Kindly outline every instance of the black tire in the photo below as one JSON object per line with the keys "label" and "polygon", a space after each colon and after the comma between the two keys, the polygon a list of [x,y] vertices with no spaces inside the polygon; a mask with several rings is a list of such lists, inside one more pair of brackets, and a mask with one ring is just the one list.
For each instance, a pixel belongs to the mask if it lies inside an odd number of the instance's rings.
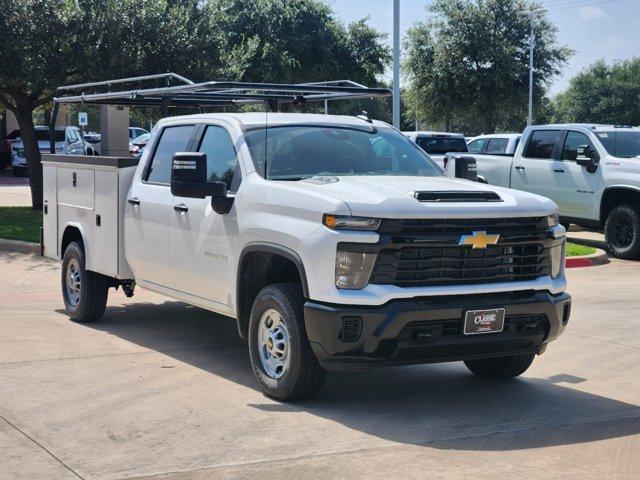
{"label": "black tire", "polygon": [[529,368],[533,361],[535,356],[534,354],[525,354],[521,355],[483,359],[468,360],[463,361],[470,371],[479,377],[491,379],[507,379],[516,377],[522,374]]}
{"label": "black tire", "polygon": [[[63,297],[67,313],[73,321],[81,323],[96,321],[103,316],[106,306],[109,288],[106,278],[102,275],[85,269],[85,255],[81,244],[77,242],[72,242],[67,247],[64,253],[62,264],[61,285]],[[70,265],[73,265],[74,275],[77,271],[79,283],[79,290],[75,297],[68,287],[68,278]]]}
{"label": "black tire", "polygon": [[[307,337],[304,320],[303,306],[304,301],[300,287],[296,284],[282,283],[267,286],[260,291],[254,301],[250,316],[249,331],[249,348],[252,367],[261,389],[267,396],[284,401],[301,400],[311,397],[317,393],[323,383],[326,373],[320,366],[312,350]],[[275,310],[279,315],[286,328],[290,341],[287,354],[288,360],[287,368],[283,369],[280,377],[276,378],[268,373],[263,365],[259,349],[259,332],[262,317],[269,310]]]}
{"label": "black tire", "polygon": [[611,210],[606,220],[605,227],[605,240],[608,251],[618,258],[627,259],[636,259],[640,258],[640,206],[628,204],[623,204],[615,207]]}

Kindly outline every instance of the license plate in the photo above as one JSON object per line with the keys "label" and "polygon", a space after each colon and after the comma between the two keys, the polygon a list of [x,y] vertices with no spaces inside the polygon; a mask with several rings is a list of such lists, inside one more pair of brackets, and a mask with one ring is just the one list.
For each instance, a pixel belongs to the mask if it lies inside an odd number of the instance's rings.
{"label": "license plate", "polygon": [[464,334],[467,335],[502,332],[504,327],[505,311],[504,307],[499,309],[477,310],[470,310],[465,313]]}

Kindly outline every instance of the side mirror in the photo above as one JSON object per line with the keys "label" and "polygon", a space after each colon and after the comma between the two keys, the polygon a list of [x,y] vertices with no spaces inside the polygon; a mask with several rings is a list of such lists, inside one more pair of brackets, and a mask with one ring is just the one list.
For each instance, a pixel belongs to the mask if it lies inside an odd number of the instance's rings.
{"label": "side mirror", "polygon": [[599,158],[597,152],[588,145],[580,145],[577,149],[576,163],[581,166],[586,167],[586,169],[589,173],[593,173],[597,170]]}
{"label": "side mirror", "polygon": [[175,196],[193,198],[203,198],[212,194],[213,188],[212,183],[207,181],[207,159],[205,153],[179,152],[172,157],[171,185],[171,193]]}
{"label": "side mirror", "polygon": [[445,165],[452,161],[454,164],[454,169],[455,177],[477,182],[478,180],[477,169],[477,165],[475,157],[458,155],[451,153],[446,153]]}
{"label": "side mirror", "polygon": [[186,152],[179,152],[173,155],[172,163],[171,184],[171,191],[174,196],[193,198],[204,198],[211,195],[211,204],[214,211],[219,214],[226,214],[230,211],[234,201],[234,197],[228,197],[226,183],[221,181],[209,181],[207,177],[207,159],[206,154],[202,153]]}
{"label": "side mirror", "polygon": [[234,201],[234,197],[229,197],[227,194],[227,186],[225,182],[220,181],[212,182],[213,192],[211,200],[211,204],[214,211],[219,214],[228,214],[232,207]]}

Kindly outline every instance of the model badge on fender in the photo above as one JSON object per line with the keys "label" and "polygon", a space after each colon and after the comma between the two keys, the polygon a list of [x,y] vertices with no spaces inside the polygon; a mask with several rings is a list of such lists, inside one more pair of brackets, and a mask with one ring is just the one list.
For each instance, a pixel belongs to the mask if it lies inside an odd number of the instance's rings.
{"label": "model badge on fender", "polygon": [[459,240],[458,245],[472,245],[472,249],[485,249],[489,245],[494,245],[498,242],[500,235],[489,235],[484,231],[475,231],[470,235],[462,235]]}

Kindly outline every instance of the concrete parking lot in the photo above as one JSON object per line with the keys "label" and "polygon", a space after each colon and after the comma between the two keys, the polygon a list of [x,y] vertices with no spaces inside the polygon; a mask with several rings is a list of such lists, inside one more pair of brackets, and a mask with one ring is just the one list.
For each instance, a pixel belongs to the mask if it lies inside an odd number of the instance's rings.
{"label": "concrete parking lot", "polygon": [[637,291],[640,269],[637,263],[616,261],[604,266],[569,271],[575,310],[567,332],[519,379],[508,383],[478,380],[459,363],[330,374],[317,399],[297,404],[282,404],[260,394],[250,369],[246,347],[229,320],[140,289],[132,300],[112,291],[104,320],[91,326],[71,323],[62,312],[58,264],[36,257],[0,251],[0,479],[120,479],[136,477],[159,479],[230,479],[269,478],[288,479],[365,478],[370,479],[481,478],[636,478],[640,469],[640,346]]}
{"label": "concrete parking lot", "polygon": [[29,185],[29,181],[27,177],[13,177],[9,169],[6,169],[0,172],[0,207],[5,206],[31,206],[31,195]]}

